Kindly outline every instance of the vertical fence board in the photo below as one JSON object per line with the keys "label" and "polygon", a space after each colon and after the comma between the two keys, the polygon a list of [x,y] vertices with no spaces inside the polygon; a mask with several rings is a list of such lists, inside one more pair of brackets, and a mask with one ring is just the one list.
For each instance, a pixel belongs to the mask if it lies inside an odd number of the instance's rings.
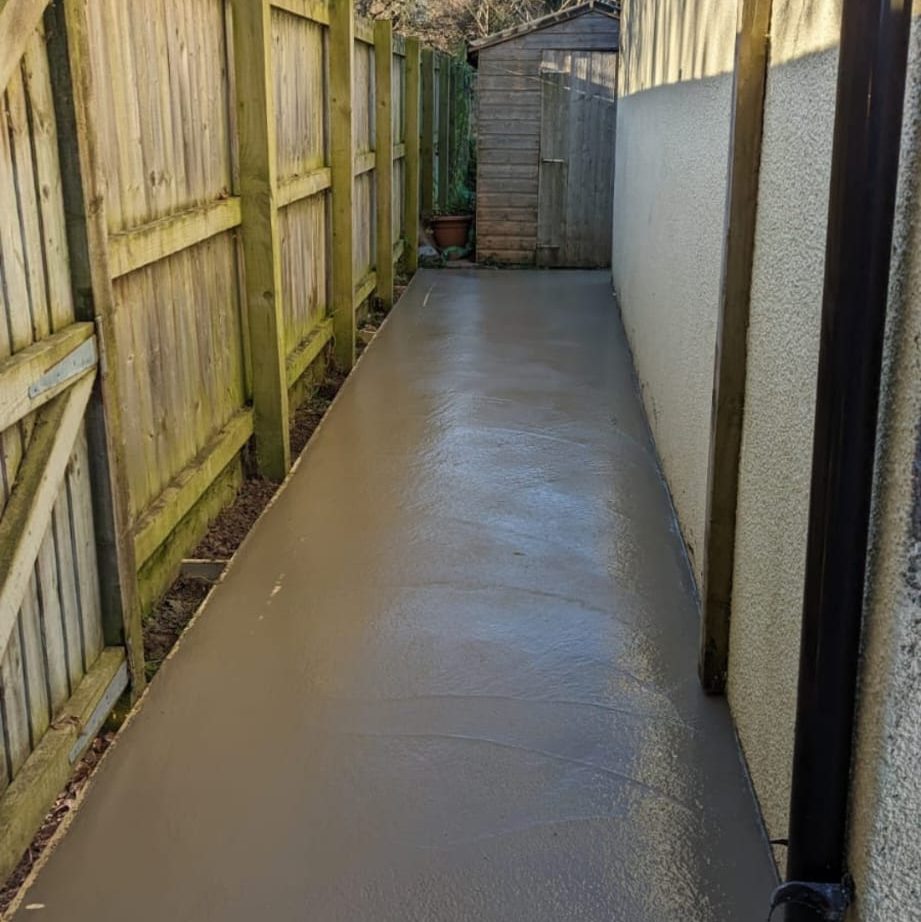
{"label": "vertical fence board", "polygon": [[389,308],[393,302],[393,279],[394,203],[393,182],[394,174],[393,151],[394,144],[393,113],[393,43],[392,24],[386,20],[377,20],[374,25],[375,41],[374,51],[375,61],[375,123],[376,259],[377,295],[384,307]]}
{"label": "vertical fence board", "polygon": [[240,186],[243,220],[243,248],[246,282],[248,324],[252,359],[254,427],[258,465],[264,476],[281,481],[290,467],[290,447],[285,345],[283,340],[282,277],[276,198],[276,172],[277,166],[274,74],[272,64],[272,12],[267,0],[233,0],[234,30],[234,54],[237,95],[237,119],[240,147]]}
{"label": "vertical fence board", "polygon": [[[110,359],[100,371],[86,414],[85,441],[78,435],[76,457],[72,459],[72,470],[85,470],[85,477],[70,477],[71,503],[79,504],[80,486],[92,496],[91,509],[82,508],[72,514],[83,530],[74,534],[80,548],[78,555],[99,579],[92,587],[81,581],[85,601],[98,591],[103,641],[109,645],[125,645],[133,698],[138,697],[146,685],[136,564],[131,540],[123,391],[124,370],[116,350],[114,298],[108,262],[108,225],[106,187],[99,122],[98,79],[94,79],[90,13],[88,0],[66,0],[49,6],[46,13],[50,83],[57,134],[61,184],[74,320],[95,322],[100,351]],[[48,658],[49,675],[56,668]],[[92,547],[87,546],[92,531]]]}
{"label": "vertical fence board", "polygon": [[435,55],[431,49],[423,49],[421,57],[421,127],[420,150],[420,202],[422,215],[429,216],[434,211],[436,174],[435,167],[436,90]]}
{"label": "vertical fence board", "polygon": [[353,366],[355,358],[355,339],[353,237],[352,225],[354,193],[352,107],[353,86],[352,71],[354,53],[354,13],[351,0],[330,0],[329,55],[329,95],[330,162],[332,175],[331,216],[332,228],[332,304],[336,362],[342,369],[347,370]]}
{"label": "vertical fence board", "polygon": [[403,182],[404,201],[403,208],[406,270],[414,273],[418,267],[419,220],[420,204],[419,190],[420,178],[420,45],[416,39],[407,39],[406,44],[404,93],[405,126],[404,130],[405,156]]}
{"label": "vertical fence board", "polygon": [[451,62],[449,58],[442,56],[440,62],[438,103],[438,176],[437,180],[438,194],[438,207],[443,210],[447,208],[450,182],[450,137],[451,83],[452,73]]}
{"label": "vertical fence board", "polygon": [[[326,75],[326,27],[280,10],[273,10],[274,69],[278,152],[278,183],[284,184],[328,166],[328,123]],[[326,314],[329,302],[329,190],[323,189],[304,199],[293,202],[279,210],[279,229],[281,250],[285,345],[289,358],[310,335]]]}

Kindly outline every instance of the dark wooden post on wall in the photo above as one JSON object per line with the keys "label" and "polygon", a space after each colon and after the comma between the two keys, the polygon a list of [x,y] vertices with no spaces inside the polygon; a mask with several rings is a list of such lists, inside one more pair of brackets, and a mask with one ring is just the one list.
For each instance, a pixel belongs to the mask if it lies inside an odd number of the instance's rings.
{"label": "dark wooden post on wall", "polygon": [[723,692],[727,674],[739,472],[747,362],[747,343],[763,120],[772,0],[744,0],[741,7],[735,61],[728,198],[714,374],[703,576],[699,672],[702,687],[709,693]]}

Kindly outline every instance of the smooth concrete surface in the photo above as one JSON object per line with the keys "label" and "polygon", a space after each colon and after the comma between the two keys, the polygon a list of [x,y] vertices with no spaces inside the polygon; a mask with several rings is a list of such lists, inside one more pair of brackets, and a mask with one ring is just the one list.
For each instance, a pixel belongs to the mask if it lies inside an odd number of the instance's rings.
{"label": "smooth concrete surface", "polygon": [[605,273],[421,271],[348,382],[279,499],[260,522],[105,763],[72,827],[26,896],[17,920],[144,922],[284,920],[542,922],[737,922],[764,918],[774,874],[723,700],[703,697],[696,682],[697,617],[692,581],[634,385],[630,358]]}

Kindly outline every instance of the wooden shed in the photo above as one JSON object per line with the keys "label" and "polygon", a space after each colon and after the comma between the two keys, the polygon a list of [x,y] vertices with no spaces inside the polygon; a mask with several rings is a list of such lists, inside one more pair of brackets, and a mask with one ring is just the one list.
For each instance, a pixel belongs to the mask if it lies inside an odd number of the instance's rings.
{"label": "wooden shed", "polygon": [[610,264],[616,109],[617,56],[619,37],[619,5],[597,0],[592,0],[483,39],[469,46],[469,60],[478,69],[477,166],[477,260],[513,264],[568,267],[602,267]]}

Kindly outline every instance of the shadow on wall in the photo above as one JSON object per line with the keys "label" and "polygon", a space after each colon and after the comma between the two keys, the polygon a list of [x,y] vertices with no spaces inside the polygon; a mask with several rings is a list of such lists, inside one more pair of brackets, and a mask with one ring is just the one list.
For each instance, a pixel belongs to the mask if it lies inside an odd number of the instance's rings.
{"label": "shadow on wall", "polygon": [[[796,675],[790,637],[797,637],[801,599],[818,322],[820,307],[834,78],[834,52],[828,51],[837,36],[837,4],[775,0],[775,15],[753,291],[749,405],[755,408],[746,419],[740,507],[746,517],[738,539],[748,547],[737,559],[736,592],[744,612],[734,623],[737,674],[747,677],[729,689],[740,733],[772,835],[785,834]],[[698,583],[701,579],[705,533],[711,404],[724,230],[737,4],[718,0],[626,0],[622,28],[622,96],[619,103],[613,275],[653,431]],[[774,701],[779,720],[764,714],[764,701]],[[817,107],[814,88],[829,96],[827,107]]]}
{"label": "shadow on wall", "polygon": [[[801,612],[840,9],[840,0],[774,0],[755,247],[734,575],[729,697],[746,758],[771,836],[786,836]],[[703,549],[713,369],[722,259],[736,4],[701,0],[624,0],[614,217],[613,277],[653,433],[698,580]],[[921,792],[917,783],[919,690],[917,663],[921,601],[918,572],[918,420],[921,415],[921,335],[921,260],[917,257],[918,149],[921,127],[921,25],[916,20],[899,195],[901,234],[896,234],[881,442],[863,668],[851,859],[861,895],[859,918],[867,922],[900,917],[916,894],[921,848],[916,828]]]}
{"label": "shadow on wall", "polygon": [[[621,22],[621,95],[625,96],[653,88],[687,81],[732,74],[736,33],[736,14],[741,0],[688,0],[684,4],[672,0],[624,0]],[[813,3],[800,0],[775,0],[773,6],[772,65],[779,64],[793,56],[800,56],[829,48],[837,44],[837,23],[840,17],[840,0]],[[828,22],[834,22],[834,29],[829,31]]]}

